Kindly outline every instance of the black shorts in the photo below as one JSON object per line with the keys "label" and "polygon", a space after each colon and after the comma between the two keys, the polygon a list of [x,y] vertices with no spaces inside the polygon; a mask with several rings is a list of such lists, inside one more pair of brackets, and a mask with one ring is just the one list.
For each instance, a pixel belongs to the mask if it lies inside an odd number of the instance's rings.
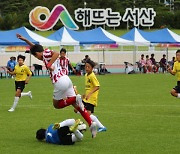
{"label": "black shorts", "polygon": [[84,106],[86,109],[87,110],[91,111],[91,113],[94,113],[94,105],[93,105],[89,103],[87,103],[83,101]]}
{"label": "black shorts", "polygon": [[72,142],[72,133],[70,131],[68,126],[63,126],[65,127],[60,127],[60,129],[58,129],[58,135],[62,145],[72,145],[76,142]]}
{"label": "black shorts", "polygon": [[22,93],[23,89],[24,91],[25,85],[25,81],[15,81],[15,88],[17,92],[17,89],[20,89]]}
{"label": "black shorts", "polygon": [[173,89],[178,93],[180,93],[180,81],[177,81],[177,87],[176,85]]}

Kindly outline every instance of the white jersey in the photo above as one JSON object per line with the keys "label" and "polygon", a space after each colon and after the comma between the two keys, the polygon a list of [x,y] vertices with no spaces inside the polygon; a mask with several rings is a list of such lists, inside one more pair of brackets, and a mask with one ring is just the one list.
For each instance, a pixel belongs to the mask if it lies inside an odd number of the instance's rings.
{"label": "white jersey", "polygon": [[[62,70],[60,64],[60,60],[58,57],[55,62],[52,64],[51,68],[53,68],[53,71],[50,72],[50,77],[52,81],[52,83],[53,83],[57,82],[60,77],[65,75]],[[48,49],[45,49],[43,52],[43,60],[46,67],[49,62],[51,60],[53,51]]]}
{"label": "white jersey", "polygon": [[69,60],[67,57],[61,58],[60,56],[60,65],[62,70],[64,74],[68,75],[69,71],[69,67],[68,69],[70,61]]}

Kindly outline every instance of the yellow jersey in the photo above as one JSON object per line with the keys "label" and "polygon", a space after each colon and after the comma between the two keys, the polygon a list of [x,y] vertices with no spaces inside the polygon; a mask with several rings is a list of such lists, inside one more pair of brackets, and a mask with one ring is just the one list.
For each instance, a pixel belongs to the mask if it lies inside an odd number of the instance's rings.
{"label": "yellow jersey", "polygon": [[21,65],[23,66],[16,65],[14,71],[15,75],[16,73],[15,81],[25,81],[27,77],[27,75],[32,75],[32,72],[30,70],[26,65]]}
{"label": "yellow jersey", "polygon": [[177,60],[174,64],[172,72],[176,74],[178,82],[179,80],[180,82],[180,62],[178,61]]}
{"label": "yellow jersey", "polygon": [[[86,72],[85,77],[85,93],[86,97],[89,93],[89,92],[93,90],[93,88],[98,86],[98,87],[100,86],[99,82],[96,77],[93,71],[92,73],[88,75]],[[95,106],[97,106],[97,102],[99,90],[96,91],[92,94],[88,100],[84,99],[83,100],[85,103],[89,103]]]}

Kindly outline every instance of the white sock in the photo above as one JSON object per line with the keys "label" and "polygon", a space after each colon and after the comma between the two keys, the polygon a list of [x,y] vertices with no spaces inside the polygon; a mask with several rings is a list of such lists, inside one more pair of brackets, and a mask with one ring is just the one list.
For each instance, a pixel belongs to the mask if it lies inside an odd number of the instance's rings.
{"label": "white sock", "polygon": [[21,98],[23,96],[29,96],[29,92],[24,93],[23,91],[21,94]]}
{"label": "white sock", "polygon": [[75,119],[69,119],[65,120],[59,123],[60,125],[60,127],[69,126],[70,126],[74,125],[75,121]]}
{"label": "white sock", "polygon": [[91,113],[90,117],[93,122],[96,122],[98,128],[100,128],[104,127],[100,121],[99,121],[97,117],[92,114]]}
{"label": "white sock", "polygon": [[19,97],[15,97],[14,100],[14,102],[12,108],[15,109],[18,103],[19,99]]}
{"label": "white sock", "polygon": [[76,134],[72,134],[71,139],[72,137],[72,142],[74,142],[78,141],[78,138],[74,135]]}
{"label": "white sock", "polygon": [[179,92],[177,98],[180,98],[180,94]]}
{"label": "white sock", "polygon": [[78,130],[76,130],[72,135],[72,142],[74,142],[82,140],[83,136],[83,134]]}

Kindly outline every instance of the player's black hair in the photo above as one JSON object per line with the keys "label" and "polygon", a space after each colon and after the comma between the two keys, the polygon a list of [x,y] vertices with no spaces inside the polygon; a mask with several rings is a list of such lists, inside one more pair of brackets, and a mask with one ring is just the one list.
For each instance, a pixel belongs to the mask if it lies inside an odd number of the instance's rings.
{"label": "player's black hair", "polygon": [[65,48],[61,48],[60,53],[64,52],[65,53],[66,53],[66,49]]}
{"label": "player's black hair", "polygon": [[24,62],[26,57],[22,55],[18,55],[17,60],[21,58],[21,60],[22,58]]}
{"label": "player's black hair", "polygon": [[176,52],[177,53],[175,54],[180,53],[180,49],[179,48]]}
{"label": "player's black hair", "polygon": [[42,129],[39,129],[36,133],[36,139],[41,140],[45,139],[45,137],[46,129],[40,128]]}
{"label": "player's black hair", "polygon": [[146,55],[146,58],[149,58],[149,55]]}
{"label": "player's black hair", "polygon": [[43,52],[44,51],[43,46],[39,45],[40,44],[37,44],[33,45],[30,49],[30,51],[32,55],[36,55],[36,52]]}
{"label": "player's black hair", "polygon": [[96,65],[94,61],[93,63],[93,61],[89,59],[85,62],[89,64],[90,64],[93,69],[95,65]]}

